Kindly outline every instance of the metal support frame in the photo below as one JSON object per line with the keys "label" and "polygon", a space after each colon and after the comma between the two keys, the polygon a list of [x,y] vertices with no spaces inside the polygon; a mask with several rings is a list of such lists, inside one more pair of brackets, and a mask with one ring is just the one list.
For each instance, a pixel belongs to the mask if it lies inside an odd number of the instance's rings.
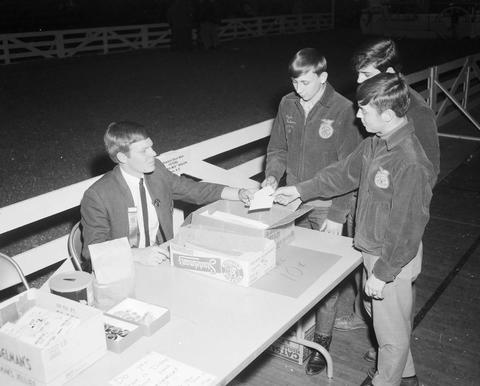
{"label": "metal support frame", "polygon": [[22,270],[18,263],[12,258],[7,255],[3,253],[0,253],[0,259],[4,260],[8,263],[13,266],[13,267],[17,272],[23,284],[27,290],[31,289]]}
{"label": "metal support frame", "polygon": [[320,352],[324,357],[327,365],[326,368],[327,377],[332,380],[333,376],[333,361],[329,352],[324,347],[317,343],[302,338],[298,337],[289,337],[285,339],[295,343],[303,345],[312,349]]}
{"label": "metal support frame", "polygon": [[476,121],[474,117],[463,107],[461,103],[459,103],[451,93],[444,87],[441,84],[438,80],[433,81],[438,88],[442,91],[463,114],[471,121],[478,130],[480,130],[480,123]]}

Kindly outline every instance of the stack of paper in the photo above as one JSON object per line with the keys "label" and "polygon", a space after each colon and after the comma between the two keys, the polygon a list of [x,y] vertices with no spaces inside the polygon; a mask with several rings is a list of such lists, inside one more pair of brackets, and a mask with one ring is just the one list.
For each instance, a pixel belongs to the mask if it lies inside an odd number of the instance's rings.
{"label": "stack of paper", "polygon": [[268,224],[266,224],[260,221],[250,219],[240,216],[225,212],[221,211],[215,211],[212,213],[208,213],[208,211],[203,212],[199,215],[222,221],[228,223],[245,226],[252,227],[260,229],[264,229],[268,228]]}
{"label": "stack of paper", "polygon": [[160,385],[165,386],[209,386],[218,384],[215,377],[200,370],[155,352],[151,352],[135,363],[129,368],[111,380],[109,385],[118,386],[156,386]]}
{"label": "stack of paper", "polygon": [[64,336],[69,331],[77,327],[80,323],[80,319],[73,316],[45,309],[37,306],[28,309],[15,323],[9,322],[5,323],[0,329],[0,331],[20,340],[26,343],[34,345],[39,348],[44,348],[49,347],[55,343],[60,338]]}

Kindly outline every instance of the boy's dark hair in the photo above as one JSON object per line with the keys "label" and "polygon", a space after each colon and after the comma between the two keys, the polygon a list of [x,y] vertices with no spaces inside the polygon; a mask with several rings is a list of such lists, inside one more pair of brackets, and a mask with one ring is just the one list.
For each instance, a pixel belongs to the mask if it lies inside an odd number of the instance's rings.
{"label": "boy's dark hair", "polygon": [[130,150],[130,144],[149,138],[149,136],[144,126],[135,122],[124,121],[120,122],[113,122],[109,124],[104,136],[104,142],[106,150],[112,160],[116,163],[118,163],[117,154],[120,152],[128,154]]}
{"label": "boy's dark hair", "polygon": [[371,65],[381,72],[385,72],[390,66],[395,72],[399,73],[401,69],[399,52],[395,43],[392,39],[387,39],[383,38],[383,39],[371,41],[361,47],[356,53],[353,58],[354,67],[357,72],[366,67]]}
{"label": "boy's dark hair", "polygon": [[408,86],[399,74],[382,73],[366,80],[357,87],[357,101],[360,106],[364,106],[370,103],[372,105],[376,108],[379,113],[383,113],[385,110],[390,109],[399,117],[404,117],[409,107],[410,99]]}
{"label": "boy's dark hair", "polygon": [[326,58],[322,55],[314,48],[303,48],[294,55],[290,62],[288,67],[289,73],[291,78],[296,78],[310,71],[311,70],[318,75],[327,70],[327,63]]}

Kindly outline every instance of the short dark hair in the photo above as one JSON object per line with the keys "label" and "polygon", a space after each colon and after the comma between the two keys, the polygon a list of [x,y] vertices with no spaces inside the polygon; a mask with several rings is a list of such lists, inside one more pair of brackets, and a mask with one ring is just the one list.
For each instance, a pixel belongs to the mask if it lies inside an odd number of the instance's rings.
{"label": "short dark hair", "polygon": [[310,71],[311,70],[318,75],[327,70],[327,63],[326,58],[322,55],[314,48],[303,48],[294,55],[290,62],[288,67],[290,76],[292,78],[296,78]]}
{"label": "short dark hair", "polygon": [[113,122],[109,124],[104,136],[104,142],[106,150],[110,157],[115,163],[119,163],[117,155],[120,152],[127,154],[130,152],[130,144],[149,138],[149,136],[144,126],[138,123],[129,121],[123,121],[121,122]]}
{"label": "short dark hair", "polygon": [[357,87],[357,101],[360,106],[364,106],[370,103],[372,105],[381,113],[390,108],[399,117],[405,116],[409,106],[410,101],[409,90],[407,84],[399,74],[382,73],[366,80]]}
{"label": "short dark hair", "polygon": [[366,67],[371,65],[381,72],[385,72],[390,67],[397,73],[401,72],[400,55],[395,43],[392,39],[388,39],[382,38],[382,39],[370,41],[361,47],[354,55],[353,60],[354,67],[357,72]]}

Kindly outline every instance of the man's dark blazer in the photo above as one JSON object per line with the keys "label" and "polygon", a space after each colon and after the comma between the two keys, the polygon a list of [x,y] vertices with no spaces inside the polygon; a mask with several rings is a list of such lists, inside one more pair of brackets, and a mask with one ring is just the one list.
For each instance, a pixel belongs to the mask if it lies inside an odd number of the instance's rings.
{"label": "man's dark blazer", "polygon": [[[128,236],[129,232],[128,215],[128,208],[135,206],[130,190],[122,174],[118,164],[114,169],[107,173],[86,190],[81,202],[81,220],[83,240],[82,256],[89,259],[88,245]],[[173,238],[173,200],[179,200],[200,205],[220,199],[224,186],[212,183],[198,182],[182,176],[178,176],[167,170],[161,161],[155,160],[155,171],[145,175],[145,182],[155,208],[160,226],[157,238],[160,243]]]}

